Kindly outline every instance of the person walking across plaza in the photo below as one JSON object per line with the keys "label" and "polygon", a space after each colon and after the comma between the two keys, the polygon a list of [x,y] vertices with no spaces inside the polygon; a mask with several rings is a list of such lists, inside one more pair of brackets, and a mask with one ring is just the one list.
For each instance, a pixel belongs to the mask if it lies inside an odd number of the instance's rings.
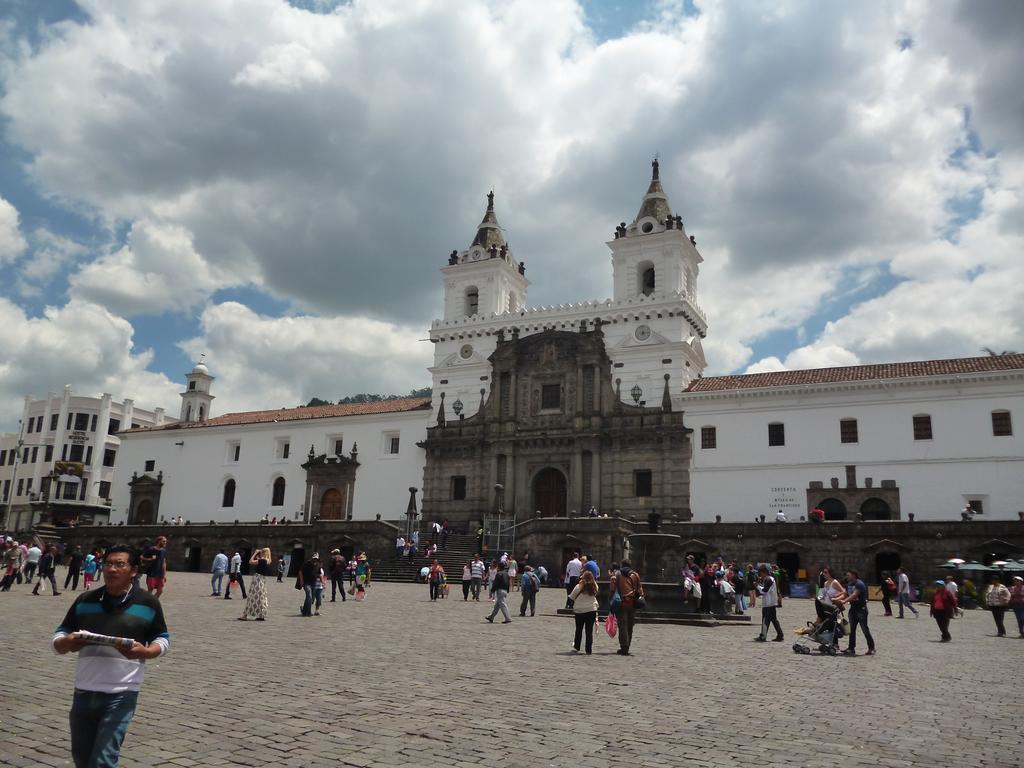
{"label": "person walking across plaza", "polygon": [[336,602],[337,593],[340,593],[342,602],[346,602],[345,589],[345,577],[347,573],[348,564],[346,559],[341,553],[339,549],[334,549],[331,553],[330,569],[331,589],[331,602]]}
{"label": "person walking across plaza", "polygon": [[276,567],[277,573],[277,582],[282,583],[287,570],[287,563],[284,556],[282,555],[278,558]]}
{"label": "person walking across plaza", "polygon": [[435,557],[428,569],[429,597],[431,601],[437,601],[440,596],[441,590],[441,586],[444,580],[445,572],[443,567]]}
{"label": "person walking across plaza", "polygon": [[241,570],[242,566],[242,559],[240,554],[237,550],[233,555],[230,560],[228,576],[228,583],[224,593],[224,599],[231,599],[230,592],[232,584],[238,584],[243,599],[247,599],[247,594]]}
{"label": "person walking across plaza", "polygon": [[2,561],[3,578],[0,581],[0,590],[5,592],[10,590],[20,572],[19,562],[20,558],[20,553],[18,544],[9,537],[4,540],[3,546]]}
{"label": "person walking across plaza", "polygon": [[883,617],[890,617],[893,615],[891,605],[892,598],[896,596],[897,586],[888,571],[881,572],[881,586],[880,584],[881,600],[884,612]]}
{"label": "person walking across plaza", "polygon": [[486,617],[487,621],[493,623],[494,618],[500,610],[504,618],[503,623],[507,624],[511,622],[510,614],[506,603],[509,590],[509,580],[505,564],[498,563],[496,573],[490,584],[490,592],[494,600],[494,606],[490,615]]}
{"label": "person walking across plaza", "polygon": [[567,564],[565,570],[564,581],[566,593],[566,609],[571,608],[571,600],[569,596],[578,582],[582,571],[583,565],[578,552],[574,552],[573,557]]}
{"label": "person walking across plaza", "polygon": [[[54,634],[51,644],[57,654],[78,653],[73,701],[70,713],[71,754],[76,768],[107,768],[117,766],[122,744],[135,711],[145,672],[145,662],[166,654],[170,647],[170,637],[159,600],[155,596],[133,586],[133,577],[137,574],[139,563],[137,554],[127,546],[115,545],[107,550],[103,561],[104,586],[78,596]],[[79,633],[83,631],[126,639],[131,643],[128,647],[89,643]]]}
{"label": "person walking across plaza", "polygon": [[35,575],[40,559],[43,553],[42,549],[35,543],[27,549],[27,557],[24,569],[24,575],[27,583],[31,584]]}
{"label": "person walking across plaza", "polygon": [[314,553],[312,557],[303,563],[299,571],[298,580],[298,586],[304,591],[304,600],[300,612],[303,617],[312,617],[313,609],[316,601],[318,589],[323,586],[320,582],[322,571],[318,554]]}
{"label": "person walking across plaza", "polygon": [[1012,580],[1012,585],[1010,589],[1010,601],[1009,605],[1015,615],[1017,621],[1020,638],[1024,638],[1024,577],[1018,576],[1014,576]]}
{"label": "person walking across plaza", "polygon": [[229,564],[229,560],[222,548],[212,561],[211,570],[211,597],[220,597],[223,580]]}
{"label": "person walking across plaza", "polygon": [[935,588],[930,605],[930,614],[935,620],[940,632],[941,642],[948,642],[952,639],[949,630],[949,624],[955,613],[957,606],[956,598],[950,591],[945,588],[945,581],[936,579]]}
{"label": "person walking across plaza", "polygon": [[592,652],[594,626],[596,621],[598,609],[598,586],[593,574],[588,570],[584,570],[578,583],[570,595],[573,605],[573,610],[575,621],[575,631],[573,645],[573,650],[578,653],[581,649],[581,642],[585,630],[585,653],[589,656]]}
{"label": "person walking across plaza", "polygon": [[540,581],[532,566],[526,565],[520,580],[520,589],[522,598],[519,615],[524,617],[528,606],[530,610],[530,616],[534,616],[536,608],[536,597],[541,586]]}
{"label": "person walking across plaza", "polygon": [[770,627],[775,629],[776,635],[773,639],[774,642],[782,642],[784,638],[783,632],[777,616],[777,609],[779,602],[778,584],[775,578],[771,575],[770,568],[765,564],[761,564],[758,568],[758,580],[755,586],[755,590],[761,601],[762,620],[760,633],[754,640],[761,642],[767,642],[767,634]]}
{"label": "person walking across plaza", "polygon": [[242,614],[238,619],[244,621],[253,618],[258,621],[265,621],[269,608],[269,604],[266,586],[266,577],[270,575],[272,558],[271,549],[266,547],[255,551],[249,562],[255,568],[250,585],[249,593]]}
{"label": "person walking across plaza", "polygon": [[1009,590],[1001,581],[999,575],[994,575],[985,596],[986,607],[992,612],[997,631],[997,636],[1006,636],[1004,617],[1012,595]]}
{"label": "person walking across plaza", "polygon": [[70,583],[72,591],[77,591],[79,580],[81,576],[81,570],[84,563],[84,557],[80,546],[75,545],[69,555],[67,565],[67,572],[63,589],[67,590]]}
{"label": "person walking across plaza", "polygon": [[33,595],[38,595],[44,580],[48,580],[51,586],[52,592],[55,596],[60,594],[57,589],[55,574],[57,558],[55,545],[48,545],[40,558],[38,566],[38,580],[32,592]]}
{"label": "person walking across plaza", "polygon": [[897,571],[897,599],[899,610],[898,618],[903,620],[905,607],[911,611],[916,617],[920,616],[917,610],[912,604],[911,599],[911,591],[909,577],[904,569],[901,566]]}
{"label": "person walking across plaza", "polygon": [[83,589],[88,590],[92,587],[100,562],[96,555],[92,552],[88,552],[85,556],[82,568],[83,582],[84,582]]}
{"label": "person walking across plaza", "polygon": [[945,578],[945,586],[947,590],[951,592],[955,599],[956,605],[956,609],[954,613],[954,618],[957,616],[963,616],[963,610],[960,605],[959,590],[959,586],[952,575],[947,575]]}
{"label": "person walking across plaza", "polygon": [[471,592],[474,601],[479,601],[481,587],[484,575],[486,571],[486,566],[478,554],[476,554],[470,564],[471,574]]}
{"label": "person walking across plaza", "polygon": [[156,598],[160,598],[166,584],[166,572],[167,538],[161,534],[157,538],[154,546],[146,549],[142,554],[141,561],[146,570],[146,589],[153,593]]}
{"label": "person walking across plaza", "polygon": [[620,655],[630,655],[635,626],[635,618],[638,600],[644,597],[640,573],[632,569],[630,560],[623,559],[620,564],[618,569],[611,569],[612,574],[609,586],[609,594],[613,596],[617,593],[619,597],[618,622],[618,637],[620,646],[616,653]]}
{"label": "person walking across plaza", "polygon": [[846,575],[846,595],[834,599],[834,604],[849,605],[848,619],[850,626],[848,648],[843,651],[843,655],[855,656],[858,625],[862,629],[868,648],[866,655],[870,656],[875,655],[875,644],[868,626],[868,616],[867,587],[855,570],[847,570]]}

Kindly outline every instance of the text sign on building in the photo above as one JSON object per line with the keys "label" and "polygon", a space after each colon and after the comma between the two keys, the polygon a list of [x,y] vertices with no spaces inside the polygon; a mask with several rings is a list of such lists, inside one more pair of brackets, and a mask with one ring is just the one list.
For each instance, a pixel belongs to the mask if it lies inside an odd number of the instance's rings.
{"label": "text sign on building", "polygon": [[797,487],[779,486],[770,488],[769,502],[770,510],[775,512],[781,509],[786,512],[793,512],[798,513],[803,511],[804,505],[798,496],[798,491]]}
{"label": "text sign on building", "polygon": [[70,443],[79,445],[84,444],[88,442],[88,434],[84,431],[74,431],[70,433],[69,438]]}

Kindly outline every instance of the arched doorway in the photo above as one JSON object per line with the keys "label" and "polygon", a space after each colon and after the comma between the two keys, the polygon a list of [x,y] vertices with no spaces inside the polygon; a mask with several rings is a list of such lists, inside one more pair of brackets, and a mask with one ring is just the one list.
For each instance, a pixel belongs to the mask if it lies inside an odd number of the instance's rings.
{"label": "arched doorway", "polygon": [[549,467],[540,471],[534,478],[533,487],[534,509],[539,510],[542,516],[551,517],[566,517],[567,485],[565,476],[557,469]]}
{"label": "arched doorway", "polygon": [[881,584],[882,580],[882,574],[886,573],[896,581],[896,571],[901,565],[901,555],[897,552],[886,551],[876,553],[875,558],[875,583]]}
{"label": "arched doorway", "polygon": [[834,498],[828,498],[823,501],[817,506],[825,512],[825,521],[834,521],[845,520],[847,517],[847,510],[842,501]]}
{"label": "arched doorway", "polygon": [[332,488],[325,492],[322,498],[320,510],[320,518],[326,520],[339,520],[343,519],[343,500],[341,492],[337,488]]}
{"label": "arched doorway", "polygon": [[139,525],[150,525],[155,524],[155,508],[151,500],[145,499],[140,501],[136,508],[134,524]]}
{"label": "arched doorway", "polygon": [[888,503],[882,499],[875,497],[867,499],[861,506],[860,512],[864,520],[889,520],[891,517],[891,509]]}

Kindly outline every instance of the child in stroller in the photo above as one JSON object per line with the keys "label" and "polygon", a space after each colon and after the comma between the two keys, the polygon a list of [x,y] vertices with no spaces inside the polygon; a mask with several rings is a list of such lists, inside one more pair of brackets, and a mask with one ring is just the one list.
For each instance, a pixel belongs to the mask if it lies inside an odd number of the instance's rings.
{"label": "child in stroller", "polygon": [[821,604],[822,620],[816,623],[808,622],[808,629],[801,633],[800,639],[792,646],[795,653],[807,655],[812,653],[811,644],[817,644],[819,652],[823,655],[837,656],[839,648],[839,640],[845,633],[842,625],[843,621],[843,606]]}

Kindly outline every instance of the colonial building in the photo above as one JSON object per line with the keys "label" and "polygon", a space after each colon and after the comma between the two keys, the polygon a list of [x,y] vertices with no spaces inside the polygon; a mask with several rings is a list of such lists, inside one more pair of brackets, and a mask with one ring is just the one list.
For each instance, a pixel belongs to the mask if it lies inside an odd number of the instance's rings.
{"label": "colonial building", "polygon": [[6,434],[0,440],[0,512],[7,513],[6,522],[10,531],[27,531],[41,521],[54,523],[106,521],[110,518],[113,492],[120,482],[128,482],[122,474],[121,432],[128,429],[163,425],[172,422],[160,407],[150,411],[136,408],[131,398],[118,403],[109,393],[98,397],[74,395],[70,386],[65,386],[61,396],[51,392],[42,401],[26,397],[19,432]]}
{"label": "colonial building", "polygon": [[[503,506],[520,518],[536,516],[562,517],[594,508],[626,514],[646,514],[652,506],[681,519],[689,519],[689,443],[681,412],[672,412],[669,374],[665,372],[659,405],[650,408],[638,403],[624,404],[620,379],[614,379],[601,324],[598,320],[592,328],[584,319],[578,331],[548,330],[521,338],[515,327],[509,340],[499,329],[496,348],[488,360],[490,388],[480,388],[481,407],[467,419],[460,399],[446,406],[442,390],[436,425],[427,430],[422,512],[429,518],[446,517],[459,521],[479,520]],[[452,408],[454,418],[447,418],[447,407]]]}

